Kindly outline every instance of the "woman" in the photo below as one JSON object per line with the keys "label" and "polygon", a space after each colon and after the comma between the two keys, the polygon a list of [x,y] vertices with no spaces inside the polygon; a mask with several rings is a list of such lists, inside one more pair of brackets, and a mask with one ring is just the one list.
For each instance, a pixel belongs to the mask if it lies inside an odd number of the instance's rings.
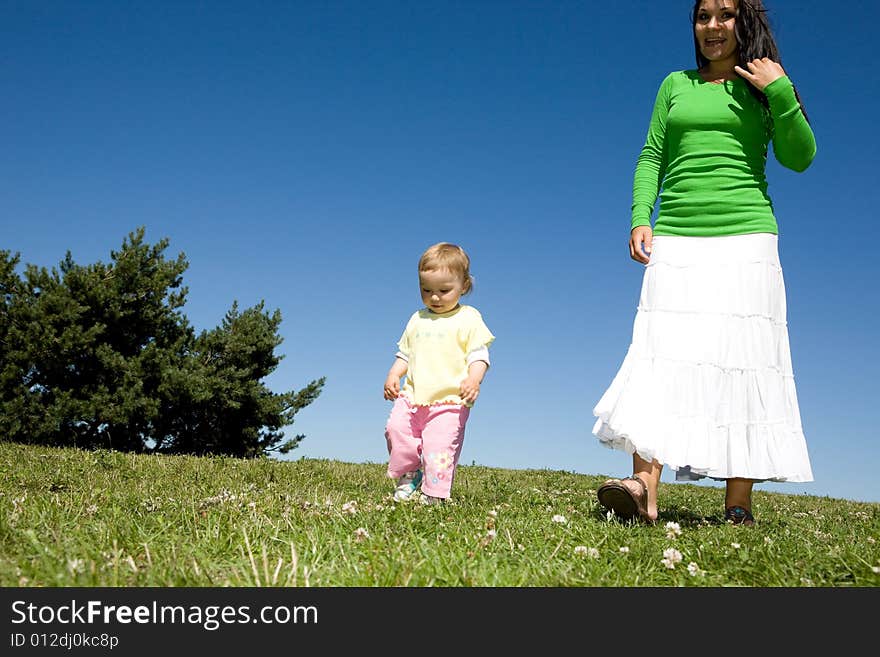
{"label": "woman", "polygon": [[[806,170],[816,153],[815,139],[797,92],[781,65],[777,48],[760,0],[696,0],[691,18],[698,69],[670,73],[661,84],[634,177],[630,250],[632,259],[647,265],[630,346],[620,370],[594,410],[597,419],[593,432],[603,445],[633,454],[633,475],[605,482],[596,493],[601,504],[621,517],[656,522],[658,485],[664,464],[675,469],[677,481],[708,477],[726,482],[725,519],[737,524],[754,525],[750,495],[755,481],[812,481],[812,472],[802,429],[790,358],[783,277],[777,251],[777,225],[764,174],[769,143],[779,164],[796,171]],[[653,231],[650,220],[658,195],[661,203]]]}

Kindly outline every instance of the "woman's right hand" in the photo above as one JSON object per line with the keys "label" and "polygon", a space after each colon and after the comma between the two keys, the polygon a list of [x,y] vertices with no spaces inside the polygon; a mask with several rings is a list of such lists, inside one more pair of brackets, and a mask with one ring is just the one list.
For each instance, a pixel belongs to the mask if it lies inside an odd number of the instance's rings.
{"label": "woman's right hand", "polygon": [[632,259],[643,264],[648,264],[652,247],[653,234],[651,226],[638,226],[632,229],[629,243],[630,253]]}

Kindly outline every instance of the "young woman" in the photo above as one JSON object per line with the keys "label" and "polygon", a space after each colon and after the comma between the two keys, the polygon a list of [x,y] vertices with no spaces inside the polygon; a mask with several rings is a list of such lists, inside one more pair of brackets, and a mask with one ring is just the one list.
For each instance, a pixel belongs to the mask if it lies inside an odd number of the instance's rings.
{"label": "young woman", "polygon": [[[646,266],[631,344],[619,371],[593,411],[597,419],[593,431],[603,445],[632,454],[633,475],[607,481],[596,491],[601,504],[621,517],[656,521],[658,486],[664,464],[676,470],[677,481],[706,477],[726,481],[725,519],[737,524],[754,524],[750,495],[755,481],[812,481],[812,473],[799,413],[788,340],[785,293],[777,246],[777,224],[764,175],[769,143],[780,164],[797,172],[807,169],[816,152],[815,139],[795,87],[782,67],[761,0],[696,0],[692,17],[697,69],[669,73],[660,86],[634,177],[630,243],[630,257]],[[658,195],[660,208],[652,230],[651,218]]]}

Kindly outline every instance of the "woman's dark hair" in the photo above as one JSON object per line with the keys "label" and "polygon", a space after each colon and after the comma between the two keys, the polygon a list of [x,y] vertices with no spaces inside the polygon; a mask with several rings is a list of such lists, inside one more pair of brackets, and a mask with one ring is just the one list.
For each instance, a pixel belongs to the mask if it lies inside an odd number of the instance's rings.
{"label": "woman's dark hair", "polygon": [[[743,68],[747,68],[746,63],[755,59],[766,57],[781,65],[781,58],[767,16],[767,11],[761,0],[733,0],[736,4],[735,34],[737,42],[738,65]],[[703,0],[695,0],[692,12],[692,32],[694,40],[696,60],[698,69],[704,69],[710,62],[703,56],[696,36],[695,29],[699,13]],[[748,84],[749,91],[769,110],[769,105],[765,94]],[[795,87],[794,92],[805,118],[809,121],[804,106]]]}

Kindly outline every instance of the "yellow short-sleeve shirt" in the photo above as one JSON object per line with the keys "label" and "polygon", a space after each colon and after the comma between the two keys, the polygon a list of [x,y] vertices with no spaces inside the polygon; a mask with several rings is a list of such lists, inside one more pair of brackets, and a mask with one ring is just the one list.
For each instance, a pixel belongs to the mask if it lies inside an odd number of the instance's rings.
{"label": "yellow short-sleeve shirt", "polygon": [[459,386],[468,374],[467,355],[474,350],[491,344],[495,338],[483,321],[481,314],[473,306],[461,305],[448,313],[436,314],[426,308],[413,313],[398,343],[399,351],[408,358],[407,374],[402,393],[414,405],[428,405],[442,403],[470,404],[464,403],[459,394]]}

